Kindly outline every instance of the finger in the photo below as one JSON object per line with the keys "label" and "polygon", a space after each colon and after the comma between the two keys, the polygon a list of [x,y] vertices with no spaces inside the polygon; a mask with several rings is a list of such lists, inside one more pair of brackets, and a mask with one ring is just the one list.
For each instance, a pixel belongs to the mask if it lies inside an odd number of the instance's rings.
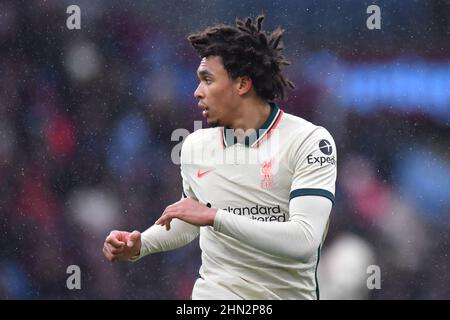
{"label": "finger", "polygon": [[155,224],[162,225],[162,221],[164,221],[166,214],[167,216],[167,210],[166,212],[167,208],[162,214],[155,222]]}
{"label": "finger", "polygon": [[185,199],[182,199],[170,205],[165,208],[164,212],[168,210],[176,209]]}
{"label": "finger", "polygon": [[139,240],[140,236],[140,232],[135,230],[129,236],[129,238],[127,242],[127,246],[129,247],[133,247],[138,240]]}
{"label": "finger", "polygon": [[169,231],[171,227],[171,223],[172,219],[168,219],[170,220],[167,220],[165,224],[166,230],[167,231]]}
{"label": "finger", "polygon": [[124,252],[125,248],[125,247],[118,248],[114,247],[113,247],[108,244],[108,248],[111,253],[111,254],[115,256],[120,255]]}
{"label": "finger", "polygon": [[167,222],[166,221],[173,218],[173,213],[170,211],[165,211],[161,217],[155,222],[155,224],[162,225],[163,225]]}
{"label": "finger", "polygon": [[166,207],[163,212],[161,216],[162,216],[168,213],[169,212],[173,211],[176,207],[173,206],[175,205],[171,205],[167,207]]}
{"label": "finger", "polygon": [[108,261],[113,262],[115,261],[114,257],[109,250],[109,249],[106,244],[103,247],[103,252]]}
{"label": "finger", "polygon": [[124,253],[124,248],[122,248],[118,249],[108,244],[105,244],[104,248],[108,255],[110,259],[109,260],[113,262],[116,261],[120,260],[120,258],[122,258],[125,252]]}
{"label": "finger", "polygon": [[165,218],[166,217],[162,216],[159,218],[158,219],[155,223],[157,225],[162,225],[163,223],[164,220],[165,222]]}
{"label": "finger", "polygon": [[118,238],[118,233],[111,232],[109,236],[107,237],[105,241],[113,246],[118,248],[123,246],[126,244],[122,241],[119,241]]}

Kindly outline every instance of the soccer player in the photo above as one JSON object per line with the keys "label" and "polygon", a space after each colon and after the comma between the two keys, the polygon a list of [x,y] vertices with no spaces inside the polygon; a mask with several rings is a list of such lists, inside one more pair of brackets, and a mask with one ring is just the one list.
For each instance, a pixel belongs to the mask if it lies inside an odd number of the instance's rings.
{"label": "soccer player", "polygon": [[317,272],[321,247],[328,228],[329,217],[334,201],[336,173],[336,147],[332,137],[327,130],[296,116],[284,113],[273,100],[284,97],[286,90],[294,85],[282,75],[282,67],[289,64],[282,54],[281,29],[268,33],[262,30],[263,16],[258,16],[255,23],[249,18],[237,20],[235,26],[223,25],[212,26],[201,32],[190,35],[188,39],[201,58],[197,73],[200,82],[194,94],[210,128],[197,130],[185,139],[181,152],[182,199],[167,207],[155,224],[144,232],[112,231],[105,240],[103,252],[110,261],[127,260],[135,261],[147,255],[179,248],[199,237],[202,254],[202,264],[192,292],[192,299],[319,299]]}

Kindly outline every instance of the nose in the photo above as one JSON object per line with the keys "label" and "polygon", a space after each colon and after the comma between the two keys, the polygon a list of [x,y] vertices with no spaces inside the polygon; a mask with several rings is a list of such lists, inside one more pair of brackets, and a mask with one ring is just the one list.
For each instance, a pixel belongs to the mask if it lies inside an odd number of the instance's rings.
{"label": "nose", "polygon": [[200,83],[194,92],[194,97],[198,99],[202,99],[204,97],[203,92],[201,86],[202,84]]}

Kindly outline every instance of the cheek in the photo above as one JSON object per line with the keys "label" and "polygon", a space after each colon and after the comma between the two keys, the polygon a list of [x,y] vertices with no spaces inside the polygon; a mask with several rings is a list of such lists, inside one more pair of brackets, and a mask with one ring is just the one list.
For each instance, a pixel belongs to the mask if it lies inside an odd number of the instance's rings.
{"label": "cheek", "polygon": [[222,86],[215,89],[214,96],[217,98],[215,99],[220,99],[221,102],[229,102],[233,100],[235,96],[235,94],[233,86],[227,85],[226,86]]}
{"label": "cheek", "polygon": [[216,110],[220,112],[234,101],[236,94],[233,86],[229,83],[216,83],[208,87],[206,92],[207,100]]}
{"label": "cheek", "polygon": [[214,105],[215,106],[221,102],[225,93],[221,88],[214,86],[209,86],[205,91],[205,95],[207,99],[206,99],[209,103]]}

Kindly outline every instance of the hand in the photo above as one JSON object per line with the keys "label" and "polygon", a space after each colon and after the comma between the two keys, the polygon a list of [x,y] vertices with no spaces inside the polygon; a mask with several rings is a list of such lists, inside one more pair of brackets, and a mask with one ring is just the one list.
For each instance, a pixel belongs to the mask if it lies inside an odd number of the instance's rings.
{"label": "hand", "polygon": [[112,262],[117,261],[125,261],[135,256],[139,255],[141,247],[141,233],[138,231],[129,232],[125,231],[117,231],[115,230],[110,233],[105,240],[103,248],[103,252],[105,256],[108,260]]}
{"label": "hand", "polygon": [[173,218],[177,218],[193,225],[202,226],[213,225],[217,210],[217,209],[210,208],[190,198],[185,198],[171,205],[166,208],[161,216],[155,223],[159,225],[165,225],[167,230],[170,230],[170,223]]}

